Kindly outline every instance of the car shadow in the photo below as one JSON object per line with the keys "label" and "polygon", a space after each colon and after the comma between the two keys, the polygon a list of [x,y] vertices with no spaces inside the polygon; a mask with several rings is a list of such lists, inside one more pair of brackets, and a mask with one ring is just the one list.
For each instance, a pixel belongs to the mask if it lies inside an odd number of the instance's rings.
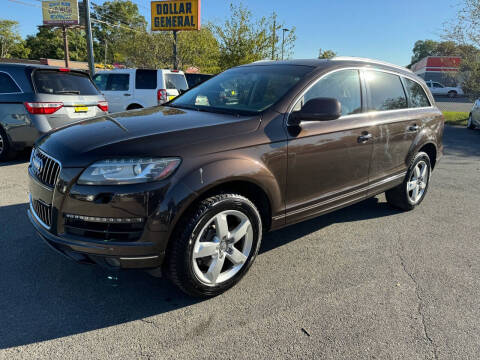
{"label": "car shadow", "polygon": [[[141,271],[112,272],[97,266],[79,265],[58,255],[49,249],[35,233],[26,216],[27,203],[0,207],[0,338],[0,349],[33,343],[58,338],[141,319],[192,305],[200,301],[186,296],[164,278],[155,278]],[[309,221],[267,234],[262,244],[261,254],[296,240],[307,234],[317,231],[335,222],[357,221],[375,217],[388,216],[397,212],[375,199],[370,199],[361,203]]]}
{"label": "car shadow", "polygon": [[464,159],[472,156],[476,157],[480,156],[480,129],[470,130],[463,126],[445,126],[443,142],[444,146],[444,154],[447,155]]}
{"label": "car shadow", "polygon": [[24,163],[29,161],[31,152],[31,149],[25,149],[20,152],[16,153],[14,158],[12,160],[4,162],[0,162],[0,167],[13,165],[20,164]]}

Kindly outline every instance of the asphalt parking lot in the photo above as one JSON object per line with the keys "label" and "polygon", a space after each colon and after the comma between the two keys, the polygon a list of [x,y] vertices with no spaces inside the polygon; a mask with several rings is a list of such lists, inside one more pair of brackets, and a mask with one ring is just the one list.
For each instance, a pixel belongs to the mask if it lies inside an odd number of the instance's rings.
{"label": "asphalt parking lot", "polygon": [[163,279],[157,279],[141,272],[109,273],[98,267],[75,264],[55,254],[38,239],[27,219],[27,154],[20,160],[0,167],[0,359],[106,359],[201,359],[205,358],[240,359],[310,358],[381,359],[477,359],[480,352],[480,221],[480,132],[458,127],[447,127],[445,133],[446,155],[435,170],[428,195],[421,207],[412,212],[402,213],[388,207],[383,195],[342,210],[267,235],[262,245],[261,253],[248,274],[236,287],[214,299],[199,301],[186,297]]}
{"label": "asphalt parking lot", "polygon": [[449,98],[445,96],[436,96],[435,98],[436,104],[440,110],[444,111],[448,111],[469,112],[472,108],[474,102],[465,97]]}

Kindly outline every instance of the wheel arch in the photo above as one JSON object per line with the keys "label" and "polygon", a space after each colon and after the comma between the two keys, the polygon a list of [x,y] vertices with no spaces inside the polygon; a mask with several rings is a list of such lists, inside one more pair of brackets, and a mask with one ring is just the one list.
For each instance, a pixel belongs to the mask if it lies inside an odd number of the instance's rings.
{"label": "wheel arch", "polygon": [[241,159],[225,159],[198,166],[182,174],[176,174],[168,189],[152,210],[154,210],[151,220],[157,231],[163,232],[163,246],[166,248],[178,226],[182,223],[181,219],[191,211],[198,202],[216,193],[237,193],[248,198],[256,205],[261,215],[264,230],[281,227],[284,221],[284,199],[283,188],[269,169],[262,163],[253,159],[243,158]]}
{"label": "wheel arch", "polygon": [[135,109],[143,108],[145,107],[141,104],[137,102],[132,102],[134,103],[130,103],[126,108],[126,110],[130,110]]}

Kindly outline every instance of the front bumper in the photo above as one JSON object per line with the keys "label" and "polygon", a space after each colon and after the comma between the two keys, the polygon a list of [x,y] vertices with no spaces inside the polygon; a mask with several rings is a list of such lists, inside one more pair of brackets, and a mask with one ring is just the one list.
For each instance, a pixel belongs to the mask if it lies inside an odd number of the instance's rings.
{"label": "front bumper", "polygon": [[90,264],[97,264],[111,268],[118,269],[150,269],[162,266],[165,252],[155,253],[155,248],[154,244],[146,243],[131,245],[107,245],[82,239],[65,236],[58,236],[51,233],[45,228],[32,209],[28,209],[28,216],[30,221],[39,235],[47,244],[52,249],[70,259],[79,263]]}
{"label": "front bumper", "polygon": [[[161,203],[166,184],[142,184],[118,187],[94,186],[77,186],[76,181],[82,169],[61,169],[54,187],[50,188],[41,182],[29,168],[30,209],[28,211],[28,216],[37,233],[53,249],[71,259],[81,263],[95,263],[113,268],[137,268],[150,269],[160,267],[163,261],[168,240],[169,218],[154,205]],[[116,233],[116,225],[130,225],[113,223],[103,228],[77,228],[69,222],[68,214],[101,219],[142,219],[141,229],[135,229],[135,238],[129,236],[121,238]],[[49,209],[47,213],[33,204],[39,202]],[[84,221],[88,225],[104,225],[106,224]],[[50,221],[44,221],[47,216]],[[128,234],[132,233],[128,227]]]}

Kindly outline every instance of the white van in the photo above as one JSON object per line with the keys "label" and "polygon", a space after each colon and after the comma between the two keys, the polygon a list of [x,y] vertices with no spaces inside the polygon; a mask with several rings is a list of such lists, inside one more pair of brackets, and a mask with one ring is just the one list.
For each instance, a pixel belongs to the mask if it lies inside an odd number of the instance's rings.
{"label": "white van", "polygon": [[109,112],[119,112],[127,110],[149,107],[162,104],[172,99],[180,94],[180,91],[189,89],[183,71],[161,69],[157,70],[137,69],[117,69],[109,71],[101,71],[97,72],[93,79],[95,83],[102,92],[109,103]]}

